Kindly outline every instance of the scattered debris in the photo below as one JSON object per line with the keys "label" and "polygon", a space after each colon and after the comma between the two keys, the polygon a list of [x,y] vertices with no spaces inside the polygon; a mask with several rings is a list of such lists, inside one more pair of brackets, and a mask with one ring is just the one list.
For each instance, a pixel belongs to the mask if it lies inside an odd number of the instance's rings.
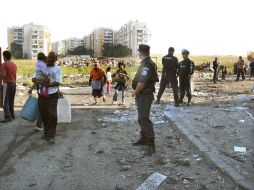
{"label": "scattered debris", "polygon": [[164,120],[160,120],[158,121],[152,122],[156,125],[164,124],[166,122]]}
{"label": "scattered debris", "polygon": [[171,162],[174,164],[184,166],[190,166],[191,164],[191,163],[190,159],[186,159],[188,158],[184,159],[176,159]]}
{"label": "scattered debris", "polygon": [[242,153],[246,153],[246,147],[242,147],[234,146],[234,151],[237,152]]}
{"label": "scattered debris", "polygon": [[99,150],[99,152],[98,150],[96,154],[103,154],[105,152],[103,150]]}
{"label": "scattered debris", "polygon": [[226,156],[227,156],[236,160],[236,161],[245,162],[246,161],[246,157],[245,159],[244,157],[234,153],[229,153],[225,151],[220,150],[220,152]]}
{"label": "scattered debris", "polygon": [[190,182],[188,180],[184,179],[183,182],[183,184],[189,184]]}
{"label": "scattered debris", "polygon": [[246,122],[244,121],[246,120],[240,120],[237,122],[242,123]]}
{"label": "scattered debris", "polygon": [[121,171],[127,171],[132,167],[128,165],[127,165],[123,165],[121,169]]}
{"label": "scattered debris", "polygon": [[148,177],[142,185],[135,190],[156,190],[160,185],[167,177],[168,176],[165,176],[157,172],[155,173],[154,173],[149,177]]}

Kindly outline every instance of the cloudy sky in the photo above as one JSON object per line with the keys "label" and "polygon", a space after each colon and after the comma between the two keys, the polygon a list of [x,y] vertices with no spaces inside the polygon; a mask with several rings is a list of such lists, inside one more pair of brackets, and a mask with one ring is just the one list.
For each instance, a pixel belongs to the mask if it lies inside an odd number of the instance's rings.
{"label": "cloudy sky", "polygon": [[1,2],[0,19],[0,46],[7,47],[7,26],[20,25],[32,22],[47,26],[50,30],[52,34],[52,41],[60,40],[71,37],[82,37],[90,32],[97,27],[110,27],[116,30],[126,23],[130,20],[138,20],[142,22],[146,22],[152,33],[151,46],[152,53],[165,54],[169,46],[174,46],[179,53],[182,48],[188,48],[192,54],[199,55],[246,55],[247,51],[254,50],[254,14],[253,10],[254,0],[152,0],[89,0],[61,0],[9,0]]}

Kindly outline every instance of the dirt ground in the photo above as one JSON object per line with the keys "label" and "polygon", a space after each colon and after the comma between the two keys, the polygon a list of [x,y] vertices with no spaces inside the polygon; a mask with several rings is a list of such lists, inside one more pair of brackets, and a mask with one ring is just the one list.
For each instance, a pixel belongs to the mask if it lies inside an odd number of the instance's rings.
{"label": "dirt ground", "polygon": [[[56,145],[49,145],[46,141],[39,139],[43,132],[34,132],[32,129],[34,125],[18,117],[13,121],[7,124],[0,124],[0,190],[41,189],[64,189],[107,190],[114,189],[133,190],[140,186],[152,173],[157,172],[167,176],[167,180],[157,189],[164,190],[179,189],[202,190],[209,189],[213,190],[224,189],[233,190],[238,189],[233,181],[207,160],[201,157],[196,149],[191,146],[165,117],[163,112],[169,112],[174,120],[183,120],[189,123],[190,130],[199,137],[206,140],[205,143],[223,152],[231,153],[233,146],[243,146],[247,147],[247,153],[241,156],[245,162],[238,161],[227,156],[223,157],[228,164],[235,168],[248,179],[253,179],[253,123],[254,109],[253,94],[251,90],[253,79],[235,83],[231,77],[224,81],[220,81],[216,84],[211,83],[211,73],[197,73],[194,77],[195,84],[194,103],[191,107],[182,106],[176,109],[172,105],[172,92],[168,88],[163,96],[162,105],[153,105],[151,116],[154,125],[156,136],[156,151],[153,155],[149,153],[146,147],[132,147],[131,142],[137,140],[139,133],[139,127],[137,121],[137,114],[134,100],[131,96],[131,89],[126,93],[126,106],[112,105],[112,97],[108,96],[105,104],[101,100],[97,106],[91,106],[93,100],[90,95],[90,87],[62,88],[63,92],[72,105],[72,123],[57,125]],[[16,101],[17,116],[26,97],[26,88],[19,86]],[[4,114],[1,110],[0,117]]]}

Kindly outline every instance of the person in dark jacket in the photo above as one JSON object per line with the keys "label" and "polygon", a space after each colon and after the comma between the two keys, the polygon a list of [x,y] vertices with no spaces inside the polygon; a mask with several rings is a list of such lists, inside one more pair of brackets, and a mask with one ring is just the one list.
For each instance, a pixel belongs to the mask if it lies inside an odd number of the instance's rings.
{"label": "person in dark jacket", "polygon": [[132,96],[136,98],[137,107],[138,111],[138,121],[141,128],[140,137],[137,141],[133,143],[134,146],[141,145],[147,145],[150,147],[155,148],[155,146],[154,142],[155,136],[154,132],[153,125],[149,117],[150,117],[151,106],[154,99],[155,85],[155,83],[159,81],[159,79],[157,73],[157,67],[155,63],[151,60],[150,55],[150,46],[142,44],[139,47],[139,56],[141,60],[141,64],[137,72],[133,81],[132,82],[132,86],[134,91],[132,95]]}
{"label": "person in dark jacket", "polygon": [[218,79],[218,71],[220,63],[218,60],[217,56],[213,62],[213,67],[214,73],[213,77],[213,81],[215,84]]}
{"label": "person in dark jacket", "polygon": [[191,104],[192,95],[191,84],[191,79],[192,75],[194,72],[194,62],[190,60],[188,56],[189,56],[189,51],[185,49],[182,50],[183,62],[182,60],[179,64],[179,72],[180,90],[180,96],[179,103],[182,104],[186,92],[188,100],[188,106],[192,105]]}
{"label": "person in dark jacket", "polygon": [[249,68],[250,66],[250,77],[254,77],[254,59],[250,64]]}
{"label": "person in dark jacket", "polygon": [[179,104],[178,103],[179,96],[178,95],[178,82],[177,78],[178,68],[178,59],[174,56],[174,51],[175,51],[173,47],[170,47],[168,50],[168,55],[164,56],[162,59],[163,68],[162,72],[162,76],[161,76],[159,92],[158,92],[156,104],[159,104],[160,102],[161,97],[165,90],[166,86],[170,83],[173,91],[175,104],[176,108]]}

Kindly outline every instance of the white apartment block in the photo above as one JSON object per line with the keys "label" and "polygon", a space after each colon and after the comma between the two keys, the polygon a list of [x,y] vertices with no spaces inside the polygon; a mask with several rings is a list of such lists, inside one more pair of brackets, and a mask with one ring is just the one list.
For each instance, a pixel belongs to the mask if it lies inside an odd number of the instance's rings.
{"label": "white apartment block", "polygon": [[64,55],[69,51],[73,51],[76,47],[83,46],[84,46],[84,39],[74,38],[68,38],[70,39],[66,39],[61,41],[57,41],[52,44],[52,47],[53,51],[59,55]]}
{"label": "white apartment block", "polygon": [[15,26],[7,28],[7,37],[8,45],[8,49],[11,50],[11,44],[14,42],[21,45],[23,44],[23,27],[19,26]]}
{"label": "white apartment block", "polygon": [[65,55],[67,53],[66,44],[64,40],[60,41],[58,41],[53,43],[52,46],[53,53],[54,52],[58,54],[56,55]]}
{"label": "white apartment block", "polygon": [[51,50],[51,35],[47,27],[39,25],[36,25],[32,23],[28,24],[23,26],[24,33],[23,36],[23,56],[29,59],[36,59],[39,52],[44,52],[42,53],[48,54]]}
{"label": "white apartment block", "polygon": [[64,40],[66,45],[66,50],[69,51],[67,50],[73,51],[76,47],[83,46],[84,46],[84,42],[83,39],[75,38],[69,38],[71,39]]}
{"label": "white apartment block", "polygon": [[121,27],[120,30],[115,32],[114,37],[114,43],[117,44],[121,44],[131,49],[132,49],[132,54],[133,56],[137,55],[137,50],[140,44],[145,44],[149,45],[150,43],[151,35],[146,23],[141,23],[137,21],[130,21],[130,22]]}

